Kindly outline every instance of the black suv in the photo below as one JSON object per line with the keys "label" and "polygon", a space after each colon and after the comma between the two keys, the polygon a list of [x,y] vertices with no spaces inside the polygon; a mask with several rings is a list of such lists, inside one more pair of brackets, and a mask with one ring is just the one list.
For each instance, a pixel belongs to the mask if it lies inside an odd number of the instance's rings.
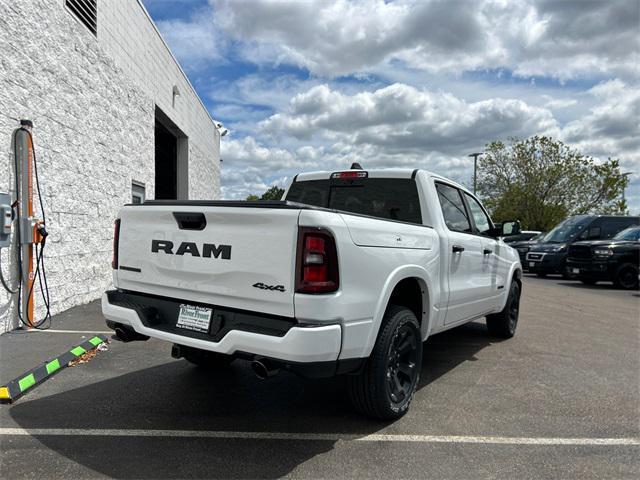
{"label": "black suv", "polygon": [[526,255],[529,251],[532,245],[542,241],[546,234],[546,232],[541,232],[531,238],[524,240],[519,240],[508,243],[508,245],[517,250],[520,257],[520,260],[523,267],[524,271],[527,271]]}
{"label": "black suv", "polygon": [[577,242],[569,246],[568,253],[567,265],[578,278],[585,284],[594,284],[598,281],[612,281],[618,288],[629,289],[637,289],[639,284],[638,279],[640,260],[640,227],[631,227],[620,232],[612,240],[588,241]]}
{"label": "black suv", "polygon": [[612,238],[619,232],[631,226],[640,225],[640,217],[624,216],[578,215],[569,217],[555,227],[539,242],[531,246],[526,255],[526,267],[528,271],[543,276],[553,273],[560,273],[566,278],[573,278],[572,271],[568,270],[566,264],[568,247],[575,242],[586,240],[607,240]]}

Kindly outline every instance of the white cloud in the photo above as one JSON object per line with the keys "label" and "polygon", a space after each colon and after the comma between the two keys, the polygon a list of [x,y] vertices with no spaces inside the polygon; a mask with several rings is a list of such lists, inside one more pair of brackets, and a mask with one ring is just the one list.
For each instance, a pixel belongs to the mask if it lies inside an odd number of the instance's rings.
{"label": "white cloud", "polygon": [[246,58],[257,63],[290,63],[306,68],[315,74],[332,76],[356,73],[393,57],[422,51],[421,59],[429,60],[431,55],[443,62],[453,53],[465,57],[464,65],[475,65],[478,54],[484,49],[489,38],[478,18],[478,3],[467,3],[452,16],[449,3],[443,2],[404,1],[390,2],[371,0],[326,2],[321,0],[298,2],[289,2],[262,0],[247,2],[232,0],[211,0],[215,12],[216,26],[244,45],[242,52]]}
{"label": "white cloud", "polygon": [[225,62],[226,40],[222,34],[214,28],[210,9],[200,9],[191,20],[165,20],[157,22],[157,26],[166,42],[171,46],[172,51],[186,69],[191,70],[197,69],[207,65],[213,61],[220,63]]}
{"label": "white cloud", "polygon": [[559,130],[549,110],[531,106],[519,100],[497,99],[468,103],[448,93],[422,90],[403,84],[395,84],[372,92],[343,93],[325,85],[316,86],[293,97],[288,106],[261,123],[259,140],[252,135],[241,139],[223,139],[222,147],[224,195],[228,198],[244,198],[249,193],[260,193],[269,186],[303,171],[344,169],[354,162],[359,162],[367,168],[378,168],[404,166],[410,168],[420,167],[434,170],[462,182],[468,181],[472,162],[467,156],[470,151],[478,149],[491,140],[512,135],[523,136],[555,132]]}
{"label": "white cloud", "polygon": [[542,95],[542,98],[545,100],[544,107],[553,110],[564,109],[575,105],[579,102],[574,98],[554,98],[549,95]]}
{"label": "white cloud", "polygon": [[574,146],[583,153],[599,159],[616,158],[620,160],[622,172],[631,172],[626,198],[633,214],[640,214],[640,86],[627,84],[619,79],[615,79],[598,84],[587,92],[597,102],[588,113],[566,124],[561,133],[561,139]]}
{"label": "white cloud", "polygon": [[256,142],[254,138],[250,137],[246,137],[240,140],[230,139],[221,143],[221,157],[226,163],[235,165],[242,164],[258,169],[263,168],[269,171],[288,168],[302,167],[302,164],[295,159],[292,153],[284,149],[278,148],[266,148]]}
{"label": "white cloud", "polygon": [[556,134],[559,128],[551,112],[545,109],[531,106],[520,100],[498,98],[473,103],[469,103],[448,93],[422,90],[403,84],[395,84],[370,92],[363,92],[352,95],[346,95],[325,85],[314,87],[308,91],[294,96],[287,111],[272,116],[260,123],[260,130],[275,137],[293,137],[300,140],[319,138],[358,145],[378,145],[390,152],[431,151],[450,153],[462,153],[465,149],[481,147],[492,139],[510,136],[527,136],[533,134]]}
{"label": "white cloud", "polygon": [[[288,106],[261,123],[257,138],[253,135],[239,140],[223,138],[223,169],[224,195],[228,198],[243,198],[250,193],[261,193],[274,183],[283,187],[292,176],[302,171],[346,169],[352,162],[360,162],[365,168],[404,167],[429,169],[463,183],[470,183],[473,162],[466,156],[470,151],[480,149],[491,140],[547,134],[563,140],[588,155],[604,159],[610,156],[621,158],[625,170],[640,172],[640,162],[637,154],[640,149],[640,133],[637,120],[640,116],[640,89],[633,88],[618,79],[596,85],[587,94],[595,104],[586,115],[561,127],[550,110],[533,106],[521,100],[496,98],[477,102],[467,102],[449,93],[420,90],[407,85],[397,84],[370,92],[346,94],[326,85],[315,86],[294,96]],[[638,179],[634,176],[626,197],[635,205],[639,200],[632,190],[637,187]]]}
{"label": "white cloud", "polygon": [[590,89],[589,93],[597,99],[599,103],[591,109],[589,114],[568,123],[562,130],[562,138],[569,142],[578,146],[580,150],[591,155],[601,157],[619,157],[637,170],[640,165],[638,154],[640,150],[640,87],[630,86],[618,79],[609,81],[604,82]]}
{"label": "white cloud", "polygon": [[240,51],[250,62],[273,64],[290,63],[307,69],[314,74],[329,77],[365,72],[378,65],[400,60],[409,67],[431,72],[461,72],[469,70],[506,68],[521,76],[549,76],[566,79],[592,74],[615,74],[625,77],[640,75],[639,4],[636,0],[598,1],[540,1],[536,2],[493,0],[478,1],[402,0],[387,2],[380,0],[332,1],[317,0],[283,2],[278,0],[210,0],[215,13],[215,26],[240,43]]}
{"label": "white cloud", "polygon": [[[640,34],[639,0],[482,0],[350,0],[290,0],[209,0],[209,7],[197,10],[186,20],[160,21],[158,25],[180,61],[209,85],[214,117],[221,116],[232,130],[222,141],[224,197],[237,198],[263,191],[275,182],[282,182],[302,170],[346,168],[355,160],[368,167],[415,166],[430,168],[462,182],[470,178],[471,165],[466,153],[481,149],[488,140],[544,134],[555,136],[596,158],[621,158],[624,169],[640,173]],[[220,67],[211,75],[206,67],[243,63],[243,67],[226,75]],[[640,196],[628,191],[628,198],[640,206]],[[640,190],[640,174],[635,174],[632,189]],[[291,74],[290,64],[304,69]]]}

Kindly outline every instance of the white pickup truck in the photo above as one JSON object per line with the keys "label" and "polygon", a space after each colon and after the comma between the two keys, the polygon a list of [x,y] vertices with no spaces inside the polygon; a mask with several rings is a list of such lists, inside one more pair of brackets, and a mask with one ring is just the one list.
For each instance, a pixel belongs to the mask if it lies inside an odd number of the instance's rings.
{"label": "white pickup truck", "polygon": [[113,268],[114,289],[104,293],[101,307],[109,325],[124,341],[153,337],[173,343],[172,355],[206,367],[221,368],[236,358],[248,359],[257,375],[265,379],[283,368],[310,377],[349,375],[349,394],[359,412],[389,420],[406,413],[419,380],[423,343],[428,336],[486,316],[489,334],[506,338],[514,335],[518,318],[522,270],[517,252],[499,238],[519,232],[517,221],[495,226],[480,203],[467,189],[445,178],[423,170],[395,169],[366,171],[358,168],[345,171],[298,174],[280,201],[253,202],[235,201],[153,201],[122,207],[115,228]]}

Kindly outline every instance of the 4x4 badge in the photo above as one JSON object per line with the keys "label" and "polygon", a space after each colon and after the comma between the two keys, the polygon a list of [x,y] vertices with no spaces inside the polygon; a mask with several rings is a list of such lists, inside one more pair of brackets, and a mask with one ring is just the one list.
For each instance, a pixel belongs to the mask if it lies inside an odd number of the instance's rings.
{"label": "4x4 badge", "polygon": [[267,285],[263,283],[259,282],[252,285],[253,287],[258,288],[264,290],[269,290],[274,291],[285,292],[285,289],[283,285]]}

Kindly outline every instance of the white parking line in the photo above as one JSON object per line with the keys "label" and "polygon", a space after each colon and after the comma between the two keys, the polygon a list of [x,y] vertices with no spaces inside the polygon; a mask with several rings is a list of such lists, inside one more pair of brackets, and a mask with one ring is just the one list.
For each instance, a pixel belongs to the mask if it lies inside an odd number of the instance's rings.
{"label": "white parking line", "polygon": [[256,432],[228,431],[184,430],[105,429],[48,429],[0,428],[0,436],[96,436],[119,437],[172,437],[195,438],[233,439],[282,440],[307,441],[358,442],[392,442],[480,444],[535,445],[559,446],[564,445],[595,446],[640,446],[640,438],[582,438],[471,436],[437,435],[368,434],[363,435],[351,434],[325,433]]}
{"label": "white parking line", "polygon": [[113,331],[99,331],[93,330],[89,331],[85,330],[68,330],[46,329],[31,329],[29,330],[17,330],[10,333],[14,334],[37,333],[52,333],[75,334],[113,334]]}

